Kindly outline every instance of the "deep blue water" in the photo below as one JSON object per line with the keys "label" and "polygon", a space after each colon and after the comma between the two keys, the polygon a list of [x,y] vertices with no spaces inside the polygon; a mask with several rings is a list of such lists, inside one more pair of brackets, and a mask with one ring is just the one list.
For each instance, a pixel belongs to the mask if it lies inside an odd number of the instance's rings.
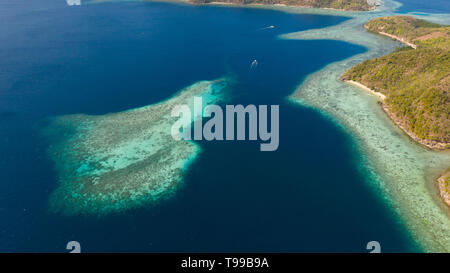
{"label": "deep blue water", "polygon": [[448,0],[426,0],[428,1],[422,0],[394,0],[401,3],[402,3],[402,5],[397,11],[401,13],[412,12],[438,13],[450,13],[450,1]]}
{"label": "deep blue water", "polygon": [[[61,1],[18,1],[0,2],[0,206],[0,251],[41,251],[64,252],[66,243],[71,240],[80,241],[83,251],[146,251],[150,252],[205,251],[233,251],[314,252],[337,251],[365,252],[366,242],[373,240],[381,241],[383,251],[417,251],[403,225],[398,223],[387,207],[369,186],[368,177],[358,171],[359,155],[355,152],[353,139],[316,111],[288,103],[285,99],[306,76],[327,64],[366,51],[362,47],[338,41],[291,41],[275,39],[278,34],[307,29],[324,27],[344,21],[344,17],[287,14],[275,11],[236,8],[200,7],[154,3],[114,3],[68,7]],[[174,197],[153,206],[103,218],[79,216],[67,217],[47,212],[49,194],[57,182],[52,163],[45,153],[48,144],[38,136],[40,123],[45,117],[76,113],[101,114],[129,109],[157,102],[169,97],[180,89],[197,81],[217,78],[225,75],[233,75],[237,81],[228,91],[231,104],[280,104],[280,146],[277,152],[259,152],[259,144],[252,142],[200,142],[203,152],[186,173],[185,182]],[[259,60],[259,67],[250,73],[248,67],[253,58]],[[276,29],[260,30],[273,24]]]}

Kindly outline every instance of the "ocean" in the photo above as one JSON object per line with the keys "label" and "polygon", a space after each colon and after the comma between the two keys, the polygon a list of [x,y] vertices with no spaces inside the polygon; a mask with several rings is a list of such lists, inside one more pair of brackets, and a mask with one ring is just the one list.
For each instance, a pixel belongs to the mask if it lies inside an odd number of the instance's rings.
{"label": "ocean", "polygon": [[[286,99],[306,76],[329,64],[366,51],[364,47],[334,40],[284,40],[276,38],[280,34],[335,25],[349,19],[345,17],[322,15],[291,14],[270,10],[141,2],[122,2],[69,6],[64,1],[42,0],[30,1],[18,0],[0,5],[0,152],[0,252],[66,252],[67,241],[79,241],[85,252],[366,252],[366,243],[375,240],[381,242],[383,252],[420,251],[403,224],[370,185],[370,176],[364,171],[354,139],[330,119],[315,110],[294,104]],[[197,142],[203,150],[185,173],[183,182],[173,196],[144,207],[106,216],[84,215],[68,216],[49,212],[49,196],[58,184],[57,171],[47,152],[52,143],[41,137],[40,130],[46,118],[71,114],[103,115],[157,103],[170,97],[183,88],[201,80],[212,80],[221,77],[233,78],[233,85],[227,89],[225,104],[280,104],[280,146],[276,152],[260,152],[258,143],[250,141]],[[257,70],[248,69],[253,59],[259,60]]]}

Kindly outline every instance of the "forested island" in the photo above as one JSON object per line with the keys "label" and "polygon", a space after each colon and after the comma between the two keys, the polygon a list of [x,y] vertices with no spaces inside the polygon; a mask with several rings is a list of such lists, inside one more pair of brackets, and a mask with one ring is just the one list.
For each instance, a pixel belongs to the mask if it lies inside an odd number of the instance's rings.
{"label": "forested island", "polygon": [[[397,125],[401,128],[412,138],[418,142],[430,148],[439,149],[448,149],[450,145],[450,55],[449,49],[450,43],[450,27],[433,23],[407,16],[391,16],[372,19],[363,26],[369,31],[390,37],[404,43],[406,47],[401,47],[389,55],[369,60],[355,66],[345,73],[342,80],[358,82],[375,92],[385,95],[385,99],[380,102],[384,110]],[[450,169],[447,169],[444,174],[438,179],[441,195],[447,204],[450,205]]]}
{"label": "forested island", "polygon": [[239,4],[263,4],[270,5],[279,4],[293,6],[298,6],[316,8],[326,8],[342,10],[363,11],[371,10],[375,9],[378,4],[378,2],[374,0],[370,1],[366,0],[190,0],[191,2],[199,4],[204,4],[218,2],[222,3]]}
{"label": "forested island", "polygon": [[406,16],[374,18],[363,26],[370,31],[390,36],[407,44],[412,44],[415,48],[408,46],[399,48],[394,52],[386,56],[366,61],[353,67],[343,75],[343,80],[350,80],[361,83],[376,92],[381,93],[387,97],[382,103],[385,110],[394,121],[413,138],[419,142],[431,148],[446,149],[450,147],[450,99],[449,95],[450,79],[450,55],[449,51],[450,39],[450,27],[436,24]]}

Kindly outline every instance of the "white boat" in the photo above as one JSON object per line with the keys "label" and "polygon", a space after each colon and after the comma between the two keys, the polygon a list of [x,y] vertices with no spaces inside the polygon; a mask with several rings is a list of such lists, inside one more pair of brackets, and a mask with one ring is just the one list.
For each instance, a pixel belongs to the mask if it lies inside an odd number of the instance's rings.
{"label": "white boat", "polygon": [[250,70],[251,69],[253,69],[257,67],[258,65],[258,63],[256,59],[254,59],[251,64]]}

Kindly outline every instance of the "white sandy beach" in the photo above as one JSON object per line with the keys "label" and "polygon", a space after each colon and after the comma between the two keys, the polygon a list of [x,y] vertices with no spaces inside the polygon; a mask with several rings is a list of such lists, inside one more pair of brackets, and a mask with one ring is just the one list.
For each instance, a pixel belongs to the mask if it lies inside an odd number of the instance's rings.
{"label": "white sandy beach", "polygon": [[381,100],[385,100],[386,98],[387,97],[383,94],[379,92],[377,92],[362,84],[358,82],[351,80],[346,80],[346,82],[347,82],[366,91],[375,96],[381,99]]}

